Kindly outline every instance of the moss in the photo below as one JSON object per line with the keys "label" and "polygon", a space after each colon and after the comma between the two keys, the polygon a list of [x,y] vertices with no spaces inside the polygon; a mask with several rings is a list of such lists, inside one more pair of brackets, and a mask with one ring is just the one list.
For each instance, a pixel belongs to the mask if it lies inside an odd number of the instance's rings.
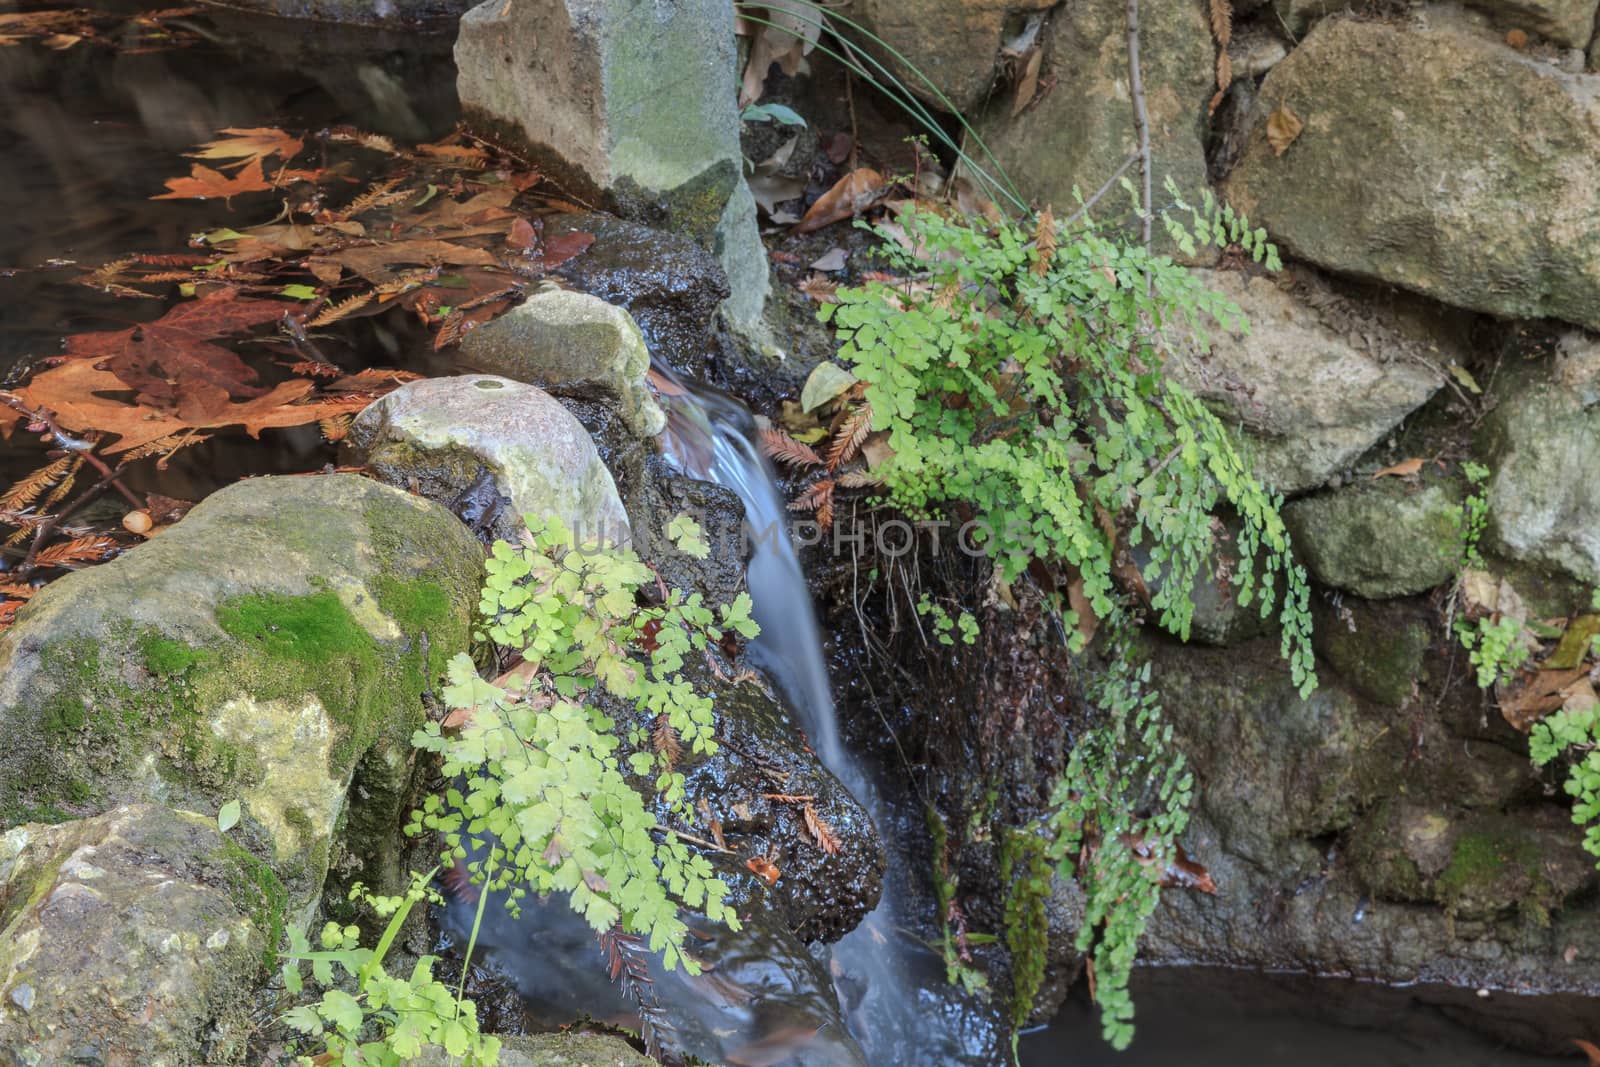
{"label": "moss", "polygon": [[233,900],[263,934],[265,939],[262,961],[263,968],[269,970],[276,966],[279,950],[285,934],[288,893],[283,883],[267,864],[233,841],[223,838],[220,853],[226,861],[222,868],[234,872],[228,888]]}
{"label": "moss", "polygon": [[1520,906],[1536,920],[1548,917],[1550,886],[1542,876],[1539,849],[1535,842],[1509,831],[1503,832],[1470,831],[1461,834],[1453,846],[1449,863],[1434,882],[1435,894],[1450,912],[1470,916],[1486,915],[1513,906]]}
{"label": "moss", "polygon": [[185,643],[165,637],[158,632],[150,631],[141,635],[137,642],[146,670],[158,677],[167,677],[181,675],[201,660],[202,653]]}
{"label": "moss", "polygon": [[358,656],[372,645],[372,639],[357,623],[334,592],[322,592],[305,597],[290,597],[274,595],[254,595],[223,603],[217,610],[218,622],[227,633],[244,641],[258,644],[270,657],[290,659],[313,665],[324,665],[347,656]]}

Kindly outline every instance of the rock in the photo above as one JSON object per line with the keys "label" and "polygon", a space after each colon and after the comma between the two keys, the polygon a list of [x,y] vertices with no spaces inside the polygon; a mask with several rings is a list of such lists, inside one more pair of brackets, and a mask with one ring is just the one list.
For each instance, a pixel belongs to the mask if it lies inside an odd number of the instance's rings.
{"label": "rock", "polygon": [[1025,15],[1052,7],[1052,0],[953,0],[932,4],[910,0],[862,0],[846,14],[911,63],[902,62],[858,33],[844,32],[848,38],[876,56],[905,88],[922,100],[944,110],[968,111],[983,103],[995,80],[1001,48],[1010,32],[1021,30]]}
{"label": "rock", "polygon": [[1469,6],[1486,12],[1498,28],[1504,31],[1519,30],[1545,38],[1553,44],[1571,48],[1585,48],[1595,35],[1596,13],[1600,6],[1600,0],[1465,0]]}
{"label": "rock", "polygon": [[[1600,98],[1594,78],[1566,74],[1452,21],[1441,11],[1424,23],[1327,17],[1266,77],[1254,108],[1255,129],[1225,187],[1226,198],[1291,252],[1330,270],[1391,283],[1454,305],[1510,318],[1554,318],[1600,328],[1600,150]],[[1306,124],[1281,156],[1267,141],[1266,118],[1283,105]]]}
{"label": "rock", "polygon": [[1345,597],[1335,606],[1323,597],[1313,598],[1314,624],[1312,639],[1316,653],[1326,661],[1340,681],[1362,697],[1377,704],[1400,708],[1411,699],[1427,672],[1426,657],[1432,638],[1426,618],[1414,603],[1395,601],[1374,602]]}
{"label": "rock", "polygon": [[525,514],[558,518],[582,540],[596,537],[623,544],[629,540],[629,523],[612,479],[586,430],[563,406],[539,388],[488,374],[413,381],[377,400],[360,414],[349,431],[349,444],[380,480],[415,490],[431,500],[451,504],[488,472],[504,501],[492,519],[485,516],[480,524],[500,539],[515,540],[523,529]]}
{"label": "rock", "polygon": [[[1073,210],[1075,185],[1087,199],[1120,169],[1138,146],[1128,88],[1125,0],[1080,0],[1057,13],[1045,33],[1046,58],[1058,80],[1050,92],[1022,114],[1010,117],[1008,102],[979,126],[984,140],[1025,199],[1054,206],[1062,214]],[[1164,181],[1170,177],[1187,199],[1196,199],[1208,185],[1202,126],[1214,85],[1215,46],[1200,3],[1146,4],[1141,9],[1141,70],[1150,120],[1154,161],[1153,195],[1162,203]],[[1107,202],[1120,205],[1106,210],[1113,215],[1126,209],[1127,198],[1115,191]],[[1137,169],[1128,171],[1137,184]]]}
{"label": "rock", "polygon": [[502,0],[487,0],[462,17],[456,49],[459,96],[469,121],[492,127],[534,148],[536,161],[567,188],[624,216],[688,235],[720,259],[732,289],[722,308],[736,329],[757,331],[769,287],[769,268],[757,228],[756,205],[743,178],[736,99],[734,13],[728,5],[705,0],[643,6],[624,0],[575,0],[507,6]]}
{"label": "rock", "polygon": [[1291,502],[1283,512],[1297,553],[1317,582],[1374,600],[1420,593],[1450,580],[1461,567],[1463,548],[1462,493],[1457,485],[1433,482],[1416,489],[1397,477],[1363,481],[1350,487]]}
{"label": "rock", "polygon": [[471,6],[470,0],[203,0],[207,5],[294,19],[386,28],[417,27],[447,29],[453,28],[453,21]]}
{"label": "rock", "polygon": [[1356,299],[1335,289],[1311,271],[1297,268],[1276,278],[1226,270],[1201,272],[1206,284],[1237,304],[1249,319],[1250,331],[1244,335],[1213,329],[1209,353],[1178,345],[1168,365],[1175,377],[1218,410],[1226,424],[1243,426],[1256,473],[1271,489],[1288,494],[1318,486],[1370,448],[1443,385],[1442,366],[1467,358],[1434,312],[1420,301],[1402,297]]}
{"label": "rock", "polygon": [[559,288],[533,294],[520,306],[466,334],[459,347],[459,359],[465,366],[541,387],[555,395],[604,400],[613,404],[634,432],[643,437],[655,436],[665,426],[665,417],[645,382],[650,359],[641,331],[628,312],[597,297]]}
{"label": "rock", "polygon": [[1488,485],[1489,531],[1498,551],[1513,559],[1556,567],[1585,583],[1600,580],[1600,487],[1582,473],[1590,469],[1600,446],[1600,408],[1585,406],[1585,398],[1600,387],[1600,380],[1588,374],[1582,357],[1562,359],[1553,375],[1542,365],[1509,377],[1500,402],[1483,423],[1478,445],[1493,473]]}
{"label": "rock", "polygon": [[1271,0],[1274,15],[1286,31],[1295,37],[1304,36],[1314,24],[1325,16],[1343,10],[1343,6],[1326,0]]}
{"label": "rock", "polygon": [[423,700],[453,652],[466,647],[481,576],[482,549],[464,526],[432,503],[354,475],[247,479],[211,495],[169,530],[106,564],[68,575],[39,591],[0,642],[0,825],[49,821],[150,800],[210,814],[238,799],[244,819],[232,835],[264,859],[285,886],[291,909],[303,909],[319,894],[330,863],[386,893],[399,889],[401,847],[394,832],[405,814],[412,767],[410,736],[424,719]]}
{"label": "rock", "polygon": [[601,214],[552,217],[546,224],[548,234],[576,231],[592,233],[596,241],[585,253],[558,267],[557,274],[575,287],[625,309],[635,319],[647,342],[650,354],[679,373],[692,378],[701,377],[714,346],[713,330],[717,309],[728,294],[727,278],[716,257],[683,236]]}
{"label": "rock", "polygon": [[25,824],[0,835],[0,1064],[135,1064],[170,1067],[240,1061],[253,1026],[254,980],[282,928],[284,891],[272,873],[243,849],[221,837],[212,818],[149,804],[120,806],[100,816],[53,825]]}
{"label": "rock", "polygon": [[[574,1032],[501,1036],[502,1046],[498,1061],[499,1067],[650,1067],[656,1062],[636,1051],[622,1037],[610,1034]],[[455,1067],[458,1060],[436,1046],[407,1062],[406,1067]]]}

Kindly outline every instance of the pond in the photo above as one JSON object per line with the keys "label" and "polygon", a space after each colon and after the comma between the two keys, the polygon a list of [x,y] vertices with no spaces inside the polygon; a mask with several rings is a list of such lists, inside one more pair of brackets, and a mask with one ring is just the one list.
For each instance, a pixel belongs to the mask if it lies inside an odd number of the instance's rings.
{"label": "pond", "polygon": [[[75,282],[81,269],[134,253],[183,253],[195,232],[267,218],[224,202],[151,201],[166,179],[188,168],[182,154],[226,127],[276,126],[302,132],[345,123],[415,143],[449,133],[457,114],[448,37],[279,22],[213,12],[168,16],[154,29],[108,7],[104,18],[80,20],[95,30],[0,46],[0,209],[9,221],[0,230],[0,373],[53,355],[66,334],[149,319],[161,302],[123,300]],[[1020,1058],[1027,1065],[1230,1065],[1248,1063],[1407,1065],[1520,1065],[1579,1055],[1571,1044],[1595,1016],[1585,1001],[1423,987],[1411,989],[1214,969],[1147,969],[1135,977],[1139,1035],[1131,1051],[1117,1055],[1101,1043],[1095,1017],[1079,989],[1049,1027],[1023,1037]],[[270,432],[260,443],[234,434],[193,450],[165,472],[135,471],[128,477],[140,487],[194,500],[243,474],[315,470],[335,455],[312,427]],[[0,487],[37,465],[41,450],[29,434],[0,445]],[[615,998],[584,1006],[544,991],[528,1018],[552,1025],[551,1005],[603,1019],[620,1015]],[[525,992],[540,987],[536,977],[521,972],[531,957],[502,923],[495,952]],[[895,1062],[920,1065],[949,1062],[911,1038],[896,1045]],[[357,364],[425,365],[426,361],[373,347],[350,357]],[[871,1028],[873,1020],[846,1007],[854,1029]],[[945,1007],[924,995],[930,1018]],[[577,936],[573,953],[596,950]],[[753,973],[762,961],[741,961]]]}

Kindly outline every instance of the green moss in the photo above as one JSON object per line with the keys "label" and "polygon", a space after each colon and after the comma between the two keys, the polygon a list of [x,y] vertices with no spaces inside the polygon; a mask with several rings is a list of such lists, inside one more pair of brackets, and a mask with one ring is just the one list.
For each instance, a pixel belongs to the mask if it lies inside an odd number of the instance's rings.
{"label": "green moss", "polygon": [[269,970],[276,966],[279,950],[284,938],[288,895],[283,883],[267,864],[236,843],[225,838],[220,849],[226,861],[223,868],[234,872],[229,889],[230,895],[263,934],[266,942],[262,959],[263,968]]}
{"label": "green moss", "polygon": [[185,643],[165,637],[158,632],[150,631],[141,635],[138,640],[138,646],[147,670],[157,677],[167,677],[181,675],[201,660],[202,653]]}
{"label": "green moss", "polygon": [[275,595],[254,595],[226,602],[217,608],[217,620],[226,632],[242,641],[254,643],[271,658],[292,660],[310,665],[325,665],[342,658],[361,655],[370,650],[374,640],[356,621],[334,592],[326,591],[303,597],[290,597]]}
{"label": "green moss", "polygon": [[1547,916],[1549,887],[1541,872],[1540,851],[1535,842],[1511,832],[1499,833],[1471,831],[1461,834],[1453,846],[1449,863],[1436,879],[1434,887],[1436,896],[1453,913],[1484,914],[1515,905],[1530,909],[1533,917]]}

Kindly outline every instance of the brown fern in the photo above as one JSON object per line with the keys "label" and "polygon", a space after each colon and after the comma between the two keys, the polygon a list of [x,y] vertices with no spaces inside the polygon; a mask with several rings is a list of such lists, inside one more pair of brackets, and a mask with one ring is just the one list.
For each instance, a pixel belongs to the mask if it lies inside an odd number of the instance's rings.
{"label": "brown fern", "polygon": [[873,411],[870,404],[862,403],[846,418],[833,438],[827,451],[827,469],[831,472],[858,455],[871,429]]}
{"label": "brown fern", "polygon": [[870,470],[857,470],[843,474],[837,481],[839,488],[862,488],[883,485],[883,479],[882,475]]}
{"label": "brown fern", "polygon": [[1209,0],[1210,21],[1212,33],[1219,47],[1225,49],[1231,42],[1232,19],[1233,15],[1231,0]]}
{"label": "brown fern", "polygon": [[354,419],[354,413],[346,413],[319,420],[318,424],[324,440],[330,443],[335,443],[345,440]]}
{"label": "brown fern", "polygon": [[114,539],[107,536],[84,536],[50,546],[37,553],[34,560],[35,567],[63,567],[78,563],[99,562],[118,547]]}
{"label": "brown fern", "polygon": [[767,456],[794,467],[823,466],[823,460],[810,446],[796,440],[782,430],[773,428],[763,428],[760,433],[760,448]]}
{"label": "brown fern", "polygon": [[39,511],[48,511],[66,497],[71,491],[84,462],[84,453],[78,453],[73,456],[74,461],[69,468],[64,476],[44,498],[39,506]]}
{"label": "brown fern", "polygon": [[617,984],[625,999],[634,1003],[641,1022],[640,1033],[647,1054],[658,1061],[662,1059],[660,1036],[674,1030],[658,999],[649,970],[649,955],[647,947],[640,936],[626,932],[619,923],[595,935],[601,945],[610,981]]}
{"label": "brown fern", "polygon": [[123,464],[157,455],[161,456],[156,468],[164,471],[172,454],[186,447],[208,441],[212,435],[191,432],[166,436],[137,447],[123,454],[122,459]]}
{"label": "brown fern", "polygon": [[671,723],[668,715],[664,712],[658,715],[654,723],[651,736],[653,747],[658,756],[662,757],[670,771],[682,754],[681,741],[677,730]]}
{"label": "brown fern", "polygon": [[835,855],[840,851],[841,845],[839,840],[829,824],[819,816],[812,805],[808,803],[803,807],[803,814],[806,827],[821,850],[828,855]]}
{"label": "brown fern", "polygon": [[0,583],[0,596],[11,598],[17,600],[26,600],[30,598],[37,592],[36,588],[25,583]]}
{"label": "brown fern", "polygon": [[1053,212],[1047,205],[1039,214],[1035,235],[1035,244],[1037,256],[1032,266],[1032,272],[1037,276],[1043,276],[1048,272],[1058,245],[1058,239]]}
{"label": "brown fern", "polygon": [[328,325],[341,319],[362,308],[372,300],[374,295],[372,292],[364,292],[351,297],[339,303],[328,306],[307,322],[306,326],[314,328]]}
{"label": "brown fern", "polygon": [[392,192],[402,179],[403,175],[394,175],[374,183],[356,197],[338,214],[347,220],[377,207]]}
{"label": "brown fern", "polygon": [[0,497],[0,511],[18,511],[30,504],[65,475],[78,458],[73,455],[66,455],[39,468],[16,483]]}
{"label": "brown fern", "polygon": [[833,497],[835,482],[831,479],[822,479],[812,485],[794,501],[789,504],[789,510],[802,511],[809,510],[814,512],[818,523],[824,527],[831,526],[833,518]]}
{"label": "brown fern", "polygon": [[177,253],[179,254],[142,254],[135,257],[137,262],[142,265],[175,268],[208,265],[215,261],[216,257],[209,255]]}

